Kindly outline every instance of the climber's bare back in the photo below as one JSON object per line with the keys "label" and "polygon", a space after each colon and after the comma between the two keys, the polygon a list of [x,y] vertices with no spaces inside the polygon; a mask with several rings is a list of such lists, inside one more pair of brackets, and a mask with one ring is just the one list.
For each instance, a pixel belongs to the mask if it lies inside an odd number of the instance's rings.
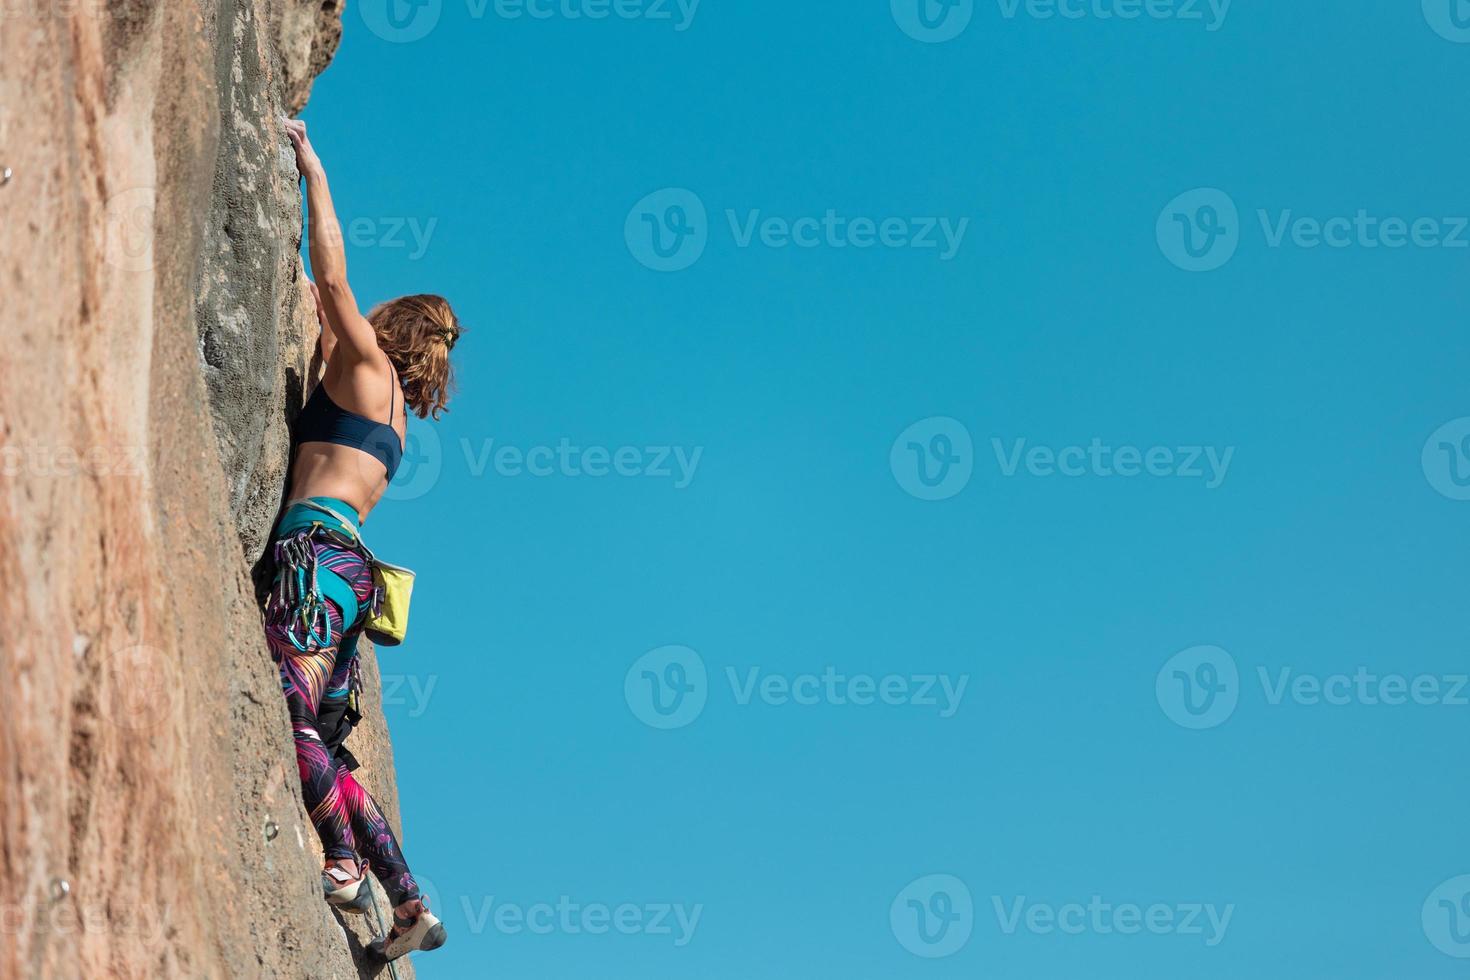
{"label": "climber's bare back", "polygon": [[[302,442],[293,462],[293,476],[288,500],[317,496],[337,498],[356,508],[360,521],[364,521],[388,486],[385,465],[367,451],[325,442]],[[326,386],[326,394],[341,408],[377,422],[388,421],[391,403],[392,418],[390,424],[401,444],[405,433],[406,417],[402,397],[394,397],[398,379],[386,355],[380,352],[377,359],[354,360],[343,356],[334,357],[327,364],[319,384]]]}

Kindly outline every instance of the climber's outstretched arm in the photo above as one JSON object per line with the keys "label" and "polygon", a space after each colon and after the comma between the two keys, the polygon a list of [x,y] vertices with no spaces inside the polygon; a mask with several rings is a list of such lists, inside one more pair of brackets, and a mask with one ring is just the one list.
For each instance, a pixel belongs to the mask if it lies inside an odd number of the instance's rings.
{"label": "climber's outstretched arm", "polygon": [[297,165],[306,185],[309,228],[309,252],[325,326],[322,341],[323,360],[338,354],[357,360],[367,360],[382,357],[373,328],[360,312],[348,283],[342,232],[335,212],[323,167],[307,137],[305,123],[300,120],[287,120],[286,129],[296,154]]}
{"label": "climber's outstretched arm", "polygon": [[307,279],[308,284],[313,300],[313,307],[319,327],[319,335],[318,348],[322,365],[330,362],[336,347],[336,337],[326,316],[320,292],[314,281]]}

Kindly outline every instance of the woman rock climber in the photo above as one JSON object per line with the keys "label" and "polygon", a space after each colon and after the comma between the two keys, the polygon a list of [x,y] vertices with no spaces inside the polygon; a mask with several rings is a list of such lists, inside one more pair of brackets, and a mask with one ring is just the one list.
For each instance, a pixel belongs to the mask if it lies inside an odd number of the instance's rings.
{"label": "woman rock climber", "polygon": [[307,192],[309,241],[324,371],[295,424],[290,494],[273,537],[277,579],[266,607],[266,634],[288,704],[305,804],[324,848],[323,890],[327,901],[345,911],[366,912],[372,901],[365,875],[370,868],[394,905],[392,930],[372,945],[385,960],[444,944],[444,925],[430,912],[382,810],[351,774],[358,764],[341,745],[356,720],[357,640],[377,599],[369,552],[358,546],[357,528],[381,498],[402,457],[407,410],[436,420],[445,409],[453,378],[449,355],[462,329],[448,303],[437,295],[404,296],[360,314],[347,279],[341,233],[321,162],[308,139],[304,122],[290,119],[286,127]]}

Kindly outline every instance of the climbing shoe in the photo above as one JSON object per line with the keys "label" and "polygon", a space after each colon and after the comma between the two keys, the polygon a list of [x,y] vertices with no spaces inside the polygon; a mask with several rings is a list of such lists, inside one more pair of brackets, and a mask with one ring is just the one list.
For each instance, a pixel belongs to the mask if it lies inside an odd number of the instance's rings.
{"label": "climbing shoe", "polygon": [[370,905],[371,899],[370,887],[366,885],[366,863],[358,860],[356,876],[337,864],[327,867],[322,871],[322,885],[325,898],[329,904],[359,913],[365,912]]}
{"label": "climbing shoe", "polygon": [[392,961],[414,951],[427,951],[439,948],[447,941],[447,934],[443,925],[421,902],[417,916],[410,918],[401,917],[395,913],[393,927],[388,935],[372,942],[369,948],[379,958],[385,961]]}
{"label": "climbing shoe", "polygon": [[354,900],[341,903],[333,903],[333,907],[341,912],[356,915],[365,915],[372,911],[374,906],[374,900],[371,886],[365,881]]}

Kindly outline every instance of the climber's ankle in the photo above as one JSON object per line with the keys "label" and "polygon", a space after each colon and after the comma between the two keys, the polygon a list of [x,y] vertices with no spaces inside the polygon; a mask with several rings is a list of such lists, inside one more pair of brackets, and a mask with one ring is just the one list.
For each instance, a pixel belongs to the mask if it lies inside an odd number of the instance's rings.
{"label": "climber's ankle", "polygon": [[414,898],[405,901],[394,908],[393,914],[396,919],[412,921],[417,919],[425,909],[425,904],[421,898]]}
{"label": "climber's ankle", "polygon": [[358,862],[353,858],[328,858],[325,864],[325,868],[339,868],[355,878],[359,877],[360,873]]}

